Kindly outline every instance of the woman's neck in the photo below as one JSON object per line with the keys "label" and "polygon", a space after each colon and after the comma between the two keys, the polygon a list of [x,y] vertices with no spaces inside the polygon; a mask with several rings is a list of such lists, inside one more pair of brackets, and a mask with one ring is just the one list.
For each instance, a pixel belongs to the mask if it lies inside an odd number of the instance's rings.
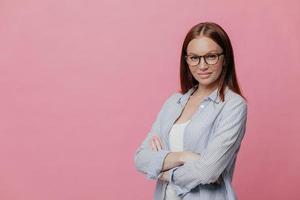
{"label": "woman's neck", "polygon": [[198,83],[197,89],[193,92],[192,96],[195,97],[202,97],[207,96],[212,92],[219,86],[216,83],[214,86],[210,87],[206,87],[199,84]]}

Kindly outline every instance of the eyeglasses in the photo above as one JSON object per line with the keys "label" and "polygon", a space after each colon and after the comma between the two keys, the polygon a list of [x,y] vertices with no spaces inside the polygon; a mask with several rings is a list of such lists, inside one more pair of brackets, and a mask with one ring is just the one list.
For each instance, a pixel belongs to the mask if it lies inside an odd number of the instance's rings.
{"label": "eyeglasses", "polygon": [[201,61],[201,57],[203,57],[206,64],[209,65],[213,65],[218,63],[219,59],[220,56],[224,54],[223,52],[221,53],[209,53],[205,55],[201,56],[191,55],[185,55],[186,62],[190,65],[193,66],[197,66]]}

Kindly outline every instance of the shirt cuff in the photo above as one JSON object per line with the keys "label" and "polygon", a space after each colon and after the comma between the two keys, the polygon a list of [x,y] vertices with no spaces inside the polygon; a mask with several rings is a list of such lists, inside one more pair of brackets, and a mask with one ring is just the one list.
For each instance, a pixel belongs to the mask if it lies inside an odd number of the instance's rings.
{"label": "shirt cuff", "polygon": [[176,166],[178,167],[175,167],[169,170],[169,184],[171,184],[173,189],[174,189],[177,195],[178,196],[182,198],[183,197],[189,192],[190,192],[190,189],[188,189],[183,187],[177,186],[179,185],[174,184],[173,177],[174,171],[177,171],[175,170],[181,166]]}
{"label": "shirt cuff", "polygon": [[156,180],[162,175],[161,172],[163,166],[164,160],[168,153],[172,152],[168,150],[158,150],[160,151],[156,151],[149,164],[147,176],[148,179],[151,179]]}

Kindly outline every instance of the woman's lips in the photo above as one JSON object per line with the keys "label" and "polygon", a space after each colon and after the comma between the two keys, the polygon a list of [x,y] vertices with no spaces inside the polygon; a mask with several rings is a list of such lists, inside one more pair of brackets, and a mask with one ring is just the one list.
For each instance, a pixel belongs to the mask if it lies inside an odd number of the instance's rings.
{"label": "woman's lips", "polygon": [[209,77],[211,73],[197,73],[200,77],[205,78]]}

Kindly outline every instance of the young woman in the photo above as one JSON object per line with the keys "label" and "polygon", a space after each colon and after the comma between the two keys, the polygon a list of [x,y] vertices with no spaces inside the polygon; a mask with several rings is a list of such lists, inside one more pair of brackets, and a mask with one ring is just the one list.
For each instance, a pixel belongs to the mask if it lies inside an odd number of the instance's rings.
{"label": "young woman", "polygon": [[247,105],[246,100],[241,93],[236,76],[233,49],[228,35],[220,25],[210,22],[196,24],[187,34],[182,47],[180,71],[181,91],[173,93],[164,103],[153,124],[151,130],[145,139],[135,152],[134,158],[136,169],[145,174],[150,179],[157,180],[154,198],[156,200],[233,200],[238,198],[231,184],[237,156],[246,129],[247,113]]}

